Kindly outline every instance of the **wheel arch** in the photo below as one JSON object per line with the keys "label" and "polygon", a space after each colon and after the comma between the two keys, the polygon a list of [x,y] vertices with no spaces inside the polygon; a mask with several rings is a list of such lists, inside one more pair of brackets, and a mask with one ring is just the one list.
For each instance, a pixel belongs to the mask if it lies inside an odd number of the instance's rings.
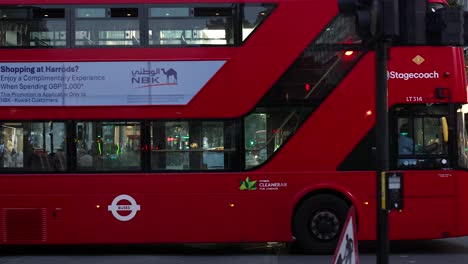
{"label": "wheel arch", "polygon": [[356,197],[348,190],[335,186],[327,184],[319,185],[312,188],[308,188],[297,194],[294,198],[291,207],[291,211],[289,219],[290,219],[290,225],[291,235],[293,232],[293,219],[295,215],[297,210],[303,203],[303,202],[312,197],[317,195],[324,194],[333,195],[341,199],[348,204],[349,207],[354,206],[355,210],[356,222],[357,228],[359,225],[359,213],[360,209],[358,205],[360,205]]}

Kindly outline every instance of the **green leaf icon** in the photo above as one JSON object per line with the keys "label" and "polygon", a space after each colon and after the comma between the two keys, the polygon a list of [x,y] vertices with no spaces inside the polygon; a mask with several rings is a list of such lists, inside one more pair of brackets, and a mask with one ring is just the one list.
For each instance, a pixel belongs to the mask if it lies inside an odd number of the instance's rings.
{"label": "green leaf icon", "polygon": [[258,181],[253,181],[246,183],[248,184],[247,188],[250,190],[256,190],[256,182]]}
{"label": "green leaf icon", "polygon": [[246,184],[244,181],[242,181],[241,186],[238,188],[241,190],[246,190],[247,189]]}
{"label": "green leaf icon", "polygon": [[244,181],[241,180],[240,182],[241,184],[239,188],[241,190],[256,190],[256,180],[252,182],[248,176]]}

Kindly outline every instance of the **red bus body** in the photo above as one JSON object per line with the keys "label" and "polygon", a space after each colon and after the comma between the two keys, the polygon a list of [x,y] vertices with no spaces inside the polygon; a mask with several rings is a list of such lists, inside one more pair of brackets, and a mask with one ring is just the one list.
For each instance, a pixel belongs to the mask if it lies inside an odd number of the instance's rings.
{"label": "red bus body", "polygon": [[[359,240],[372,240],[376,238],[376,177],[373,171],[338,172],[337,167],[375,124],[375,92],[374,53],[369,51],[357,64],[345,78],[281,149],[265,164],[254,169],[240,172],[122,173],[94,173],[22,174],[2,172],[0,176],[0,244],[78,244],[231,242],[293,241],[292,220],[298,204],[305,198],[317,193],[330,193],[345,199],[355,207],[359,223]],[[195,118],[214,119],[239,118],[249,113],[304,49],[338,13],[336,1],[275,0],[276,9],[241,47],[144,48],[24,49],[0,49],[0,62],[53,62],[172,61],[226,60],[225,64],[186,106],[6,107],[0,107],[1,121],[16,120],[185,119]],[[468,172],[461,170],[404,170],[404,210],[390,212],[390,240],[429,239],[468,235]],[[467,97],[463,49],[451,47],[396,47],[390,51],[389,71],[404,72],[436,72],[441,76],[433,79],[389,79],[389,106],[414,103],[413,98],[424,104],[446,103],[448,99],[437,99],[436,88],[449,88],[452,102],[467,103]],[[121,194],[130,194],[141,208],[131,221],[117,221],[108,209],[114,199]],[[260,182],[264,180],[282,184],[278,190],[241,191],[238,185],[247,178]],[[14,1],[1,0],[0,5],[62,5],[63,1],[18,0]],[[79,4],[128,4],[126,0],[81,0],[67,1],[66,5]],[[9,214],[11,209],[32,209],[35,213]],[[37,229],[40,236],[33,239],[27,237],[29,229]],[[24,227],[23,217],[33,217],[33,224]],[[420,65],[412,60],[418,55],[425,59]],[[207,0],[206,4],[233,1]],[[156,3],[176,3],[172,0],[160,0]],[[150,1],[131,1],[143,4]]]}

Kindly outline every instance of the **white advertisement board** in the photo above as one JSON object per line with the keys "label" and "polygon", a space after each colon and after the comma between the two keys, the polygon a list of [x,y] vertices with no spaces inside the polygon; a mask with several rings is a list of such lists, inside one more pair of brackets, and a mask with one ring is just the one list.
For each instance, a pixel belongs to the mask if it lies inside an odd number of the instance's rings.
{"label": "white advertisement board", "polygon": [[225,63],[225,61],[131,61],[127,62],[78,62],[0,63],[0,106],[80,106],[139,105],[186,105],[191,100]]}

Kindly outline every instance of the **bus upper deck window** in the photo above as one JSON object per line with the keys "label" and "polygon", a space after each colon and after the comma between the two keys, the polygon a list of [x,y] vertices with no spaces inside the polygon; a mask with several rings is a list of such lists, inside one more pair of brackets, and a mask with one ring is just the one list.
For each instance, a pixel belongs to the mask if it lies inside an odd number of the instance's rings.
{"label": "bus upper deck window", "polygon": [[42,9],[34,9],[33,12],[33,18],[37,19],[48,18],[65,18],[65,10],[61,8],[56,8],[44,9],[40,8]]}
{"label": "bus upper deck window", "polygon": [[148,33],[150,45],[181,45],[185,46],[214,45],[229,45],[234,44],[234,15],[235,11],[233,5],[229,4],[203,5],[196,4],[196,5],[181,6],[177,7],[162,5],[149,8],[149,22]]}
{"label": "bus upper deck window", "polygon": [[83,47],[94,46],[140,46],[140,23],[138,19],[138,8],[98,8],[76,8],[76,15],[77,17],[75,25],[75,41],[74,45]]}
{"label": "bus upper deck window", "polygon": [[245,41],[253,32],[267,17],[273,10],[274,6],[267,4],[245,4],[243,7],[243,14],[244,16],[242,26],[242,40]]}
{"label": "bus upper deck window", "polygon": [[27,7],[4,8],[0,9],[0,46],[15,47],[65,47],[67,38],[65,12],[65,8],[49,8]]}
{"label": "bus upper deck window", "polygon": [[111,8],[110,11],[110,17],[138,17],[138,9],[136,8]]}
{"label": "bus upper deck window", "polygon": [[3,8],[1,9],[0,10],[0,19],[26,19],[28,16],[28,9],[24,8]]}
{"label": "bus upper deck window", "polygon": [[81,18],[105,18],[106,16],[106,9],[104,8],[77,8],[76,11],[76,17]]}

